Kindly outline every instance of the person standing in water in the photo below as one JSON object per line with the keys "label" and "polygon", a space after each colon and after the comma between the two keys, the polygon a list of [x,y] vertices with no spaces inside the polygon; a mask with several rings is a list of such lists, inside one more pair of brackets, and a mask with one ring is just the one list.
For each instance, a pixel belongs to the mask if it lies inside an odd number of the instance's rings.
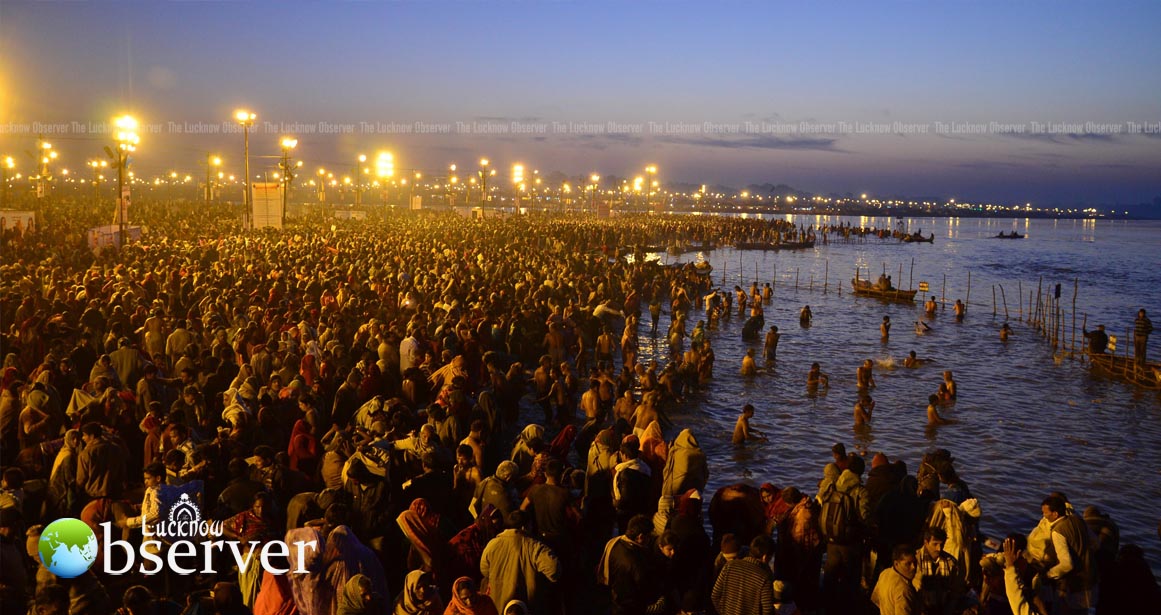
{"label": "person standing in water", "polygon": [[875,405],[874,400],[866,393],[860,395],[854,407],[854,415],[855,427],[863,426],[870,423]]}
{"label": "person standing in water", "polygon": [[884,342],[888,341],[890,332],[891,324],[889,316],[884,316],[881,325],[880,324],[881,340]]}
{"label": "person standing in water", "polygon": [[776,358],[777,347],[780,339],[780,335],[777,326],[771,326],[765,338],[764,347],[764,355],[767,360],[775,360]]}

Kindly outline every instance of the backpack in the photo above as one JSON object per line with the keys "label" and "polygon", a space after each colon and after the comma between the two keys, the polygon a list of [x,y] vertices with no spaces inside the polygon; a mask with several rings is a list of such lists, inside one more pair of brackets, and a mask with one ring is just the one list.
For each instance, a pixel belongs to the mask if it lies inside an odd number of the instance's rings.
{"label": "backpack", "polygon": [[853,543],[857,536],[858,509],[854,499],[850,493],[841,491],[832,485],[826,493],[822,503],[820,517],[820,529],[823,536],[827,538],[829,542],[840,545]]}

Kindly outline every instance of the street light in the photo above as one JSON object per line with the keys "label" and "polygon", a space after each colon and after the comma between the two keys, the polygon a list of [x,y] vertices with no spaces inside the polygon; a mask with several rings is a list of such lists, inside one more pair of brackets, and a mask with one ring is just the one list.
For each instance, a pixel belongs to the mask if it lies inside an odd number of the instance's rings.
{"label": "street light", "polygon": [[248,137],[249,128],[253,125],[257,115],[247,110],[236,110],[234,118],[243,127],[244,137],[244,205],[247,217],[252,215],[252,208],[250,182],[250,169],[249,160]]}
{"label": "street light", "polygon": [[57,152],[52,149],[52,144],[40,139],[39,146],[42,151],[40,159],[40,171],[37,186],[37,197],[40,198],[47,196],[48,184],[50,180],[50,162],[58,157]]}
{"label": "street light", "polygon": [[294,170],[297,166],[291,164],[290,155],[291,151],[297,146],[298,140],[293,137],[283,137],[280,142],[282,153],[281,161],[279,166],[282,174],[281,180],[283,184],[282,199],[282,221],[284,226],[288,207],[290,190],[295,176]]}
{"label": "street light", "polygon": [[320,203],[325,203],[325,190],[327,171],[323,168],[318,168],[317,175],[319,176],[318,189],[318,197]]}
{"label": "street light", "polygon": [[117,129],[116,138],[118,143],[117,156],[118,178],[118,205],[116,218],[119,222],[120,230],[119,245],[123,246],[125,242],[125,230],[130,202],[130,191],[125,182],[125,177],[128,164],[129,154],[135,151],[139,138],[136,132],[139,123],[131,116],[125,115],[114,119],[114,125]]}
{"label": "street light", "polygon": [[361,204],[361,188],[363,181],[364,164],[368,158],[363,154],[359,154],[357,158],[358,162],[356,166],[355,193],[355,205],[358,206]]}
{"label": "street light", "polygon": [[[481,169],[479,173],[481,181],[481,207],[485,206],[488,198],[487,191],[487,178],[489,174],[489,170],[488,168],[490,161],[486,158],[481,158],[479,162]],[[491,171],[494,175],[494,170]]]}
{"label": "street light", "polygon": [[207,155],[206,174],[206,186],[205,199],[208,206],[214,199],[214,194],[213,175],[214,169],[220,167],[222,163],[221,157],[211,154]]}
{"label": "street light", "polygon": [[88,161],[87,165],[93,169],[93,191],[94,203],[99,202],[99,196],[100,182],[103,177],[101,173],[103,169],[108,167],[108,162],[104,160],[93,159]]}
{"label": "street light", "polygon": [[394,160],[392,152],[382,151],[377,154],[375,162],[375,175],[379,178],[378,183],[383,186],[383,195],[384,205],[387,204],[387,192],[388,178],[394,177]]}
{"label": "street light", "polygon": [[515,206],[517,211],[519,211],[521,202],[521,192],[523,191],[524,173],[524,165],[518,163],[513,165],[512,170],[512,181],[515,186]]}
{"label": "street light", "polygon": [[[646,188],[646,211],[650,211],[652,188],[658,185],[656,181],[650,181]],[[656,165],[648,165],[645,170],[652,180],[652,176],[656,176],[657,170]]]}
{"label": "street light", "polygon": [[590,203],[590,213],[595,213],[595,197],[599,186],[600,176],[594,173],[595,174],[590,175],[590,188],[591,192]]}
{"label": "street light", "polygon": [[15,168],[14,159],[10,156],[6,156],[0,165],[0,179],[2,182],[2,206],[7,207],[9,203],[8,193],[9,189],[8,183],[9,179],[9,172]]}

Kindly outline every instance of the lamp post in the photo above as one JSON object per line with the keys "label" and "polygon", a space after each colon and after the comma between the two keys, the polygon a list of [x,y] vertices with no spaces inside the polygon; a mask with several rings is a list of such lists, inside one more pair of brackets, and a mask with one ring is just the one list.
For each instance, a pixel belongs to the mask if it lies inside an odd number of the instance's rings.
{"label": "lamp post", "polygon": [[375,174],[379,179],[378,181],[383,188],[383,197],[384,205],[387,206],[387,186],[390,178],[394,176],[394,172],[395,168],[393,154],[386,151],[382,151],[377,154],[375,162]]}
{"label": "lamp post", "polygon": [[486,158],[481,158],[479,163],[481,168],[479,174],[481,181],[481,208],[486,207],[487,197],[487,179],[489,171],[488,167],[491,162]]}
{"label": "lamp post", "polygon": [[296,147],[298,142],[296,138],[290,137],[283,137],[280,143],[282,151],[282,156],[280,164],[281,174],[281,179],[283,184],[282,199],[282,223],[285,224],[289,200],[289,195],[293,180],[295,176],[294,170],[295,166],[291,164],[290,153]]}
{"label": "lamp post", "polygon": [[512,181],[514,185],[515,199],[515,208],[518,214],[520,210],[522,193],[524,189],[524,165],[518,163],[513,165],[512,170]]}
{"label": "lamp post", "polygon": [[416,185],[422,177],[422,174],[419,172],[414,172],[414,180],[410,184],[408,207],[409,210],[414,208],[414,191]]}
{"label": "lamp post", "polygon": [[100,182],[103,177],[102,174],[102,170],[108,167],[108,162],[104,160],[93,159],[88,161],[87,165],[93,169],[93,195],[94,203],[98,203],[100,196]]}
{"label": "lamp post", "polygon": [[252,211],[251,192],[250,185],[251,177],[250,173],[248,139],[249,128],[253,125],[257,115],[247,110],[237,110],[235,113],[235,120],[243,126],[244,138],[244,206],[246,210],[246,215],[251,217]]}
{"label": "lamp post", "polygon": [[48,188],[48,183],[50,180],[50,162],[58,157],[58,153],[52,150],[53,146],[41,137],[39,140],[39,149],[41,150],[40,161],[40,172],[38,177],[37,190],[37,198],[43,198],[47,196]]}
{"label": "lamp post", "polygon": [[222,159],[218,156],[210,154],[207,155],[206,174],[205,199],[207,205],[213,202],[214,198],[214,188],[213,177],[214,169],[220,167],[222,163]]}
{"label": "lamp post", "polygon": [[657,166],[652,164],[647,166],[645,170],[649,179],[646,185],[646,213],[650,211],[652,189],[658,184],[653,179],[657,172]]}
{"label": "lamp post", "polygon": [[591,186],[590,187],[592,193],[590,200],[590,214],[595,214],[595,197],[599,186],[600,176],[594,173],[590,177]]}
{"label": "lamp post", "polygon": [[117,129],[116,138],[118,143],[117,156],[118,180],[117,218],[120,228],[119,245],[123,246],[125,242],[125,233],[130,202],[130,192],[125,182],[128,163],[129,154],[134,151],[140,139],[135,132],[139,124],[133,117],[126,115],[115,119],[114,124]]}
{"label": "lamp post", "polygon": [[361,203],[361,187],[363,182],[364,164],[367,158],[365,154],[359,154],[357,158],[358,162],[356,166],[355,191],[355,196],[354,203],[357,208]]}
{"label": "lamp post", "polygon": [[2,195],[2,200],[1,205],[6,208],[9,204],[9,173],[15,166],[14,159],[10,156],[6,156],[0,165],[0,176],[2,188],[0,192]]}
{"label": "lamp post", "polygon": [[457,165],[453,163],[449,167],[448,184],[447,182],[448,194],[448,206],[454,208],[455,197],[454,192],[458,179],[455,174],[456,173]]}
{"label": "lamp post", "polygon": [[326,197],[325,194],[325,187],[327,179],[328,179],[326,170],[323,168],[318,168],[317,175],[319,176],[318,185],[318,199],[320,204],[325,204]]}

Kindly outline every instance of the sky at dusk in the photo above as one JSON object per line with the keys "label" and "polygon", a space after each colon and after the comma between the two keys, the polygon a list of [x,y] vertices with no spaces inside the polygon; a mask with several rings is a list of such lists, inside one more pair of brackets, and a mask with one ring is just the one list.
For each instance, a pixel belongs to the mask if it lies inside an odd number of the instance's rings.
{"label": "sky at dusk", "polygon": [[[1161,3],[1076,1],[658,2],[427,1],[423,2],[0,2],[0,155],[12,154],[27,168],[38,127],[62,131],[49,137],[65,164],[80,168],[108,142],[99,125],[128,110],[146,124],[133,166],[141,175],[197,171],[211,151],[240,171],[242,138],[228,120],[242,106],[259,114],[250,142],[255,170],[271,164],[281,134],[294,133],[307,168],[349,169],[358,153],[392,150],[399,166],[438,175],[453,161],[466,169],[487,155],[502,171],[517,160],[545,172],[631,176],[656,163],[662,181],[729,184],[782,183],[813,192],[937,197],[1060,205],[1138,203],[1161,197]],[[187,134],[200,123],[218,134]],[[406,134],[420,127],[438,134]]]}

